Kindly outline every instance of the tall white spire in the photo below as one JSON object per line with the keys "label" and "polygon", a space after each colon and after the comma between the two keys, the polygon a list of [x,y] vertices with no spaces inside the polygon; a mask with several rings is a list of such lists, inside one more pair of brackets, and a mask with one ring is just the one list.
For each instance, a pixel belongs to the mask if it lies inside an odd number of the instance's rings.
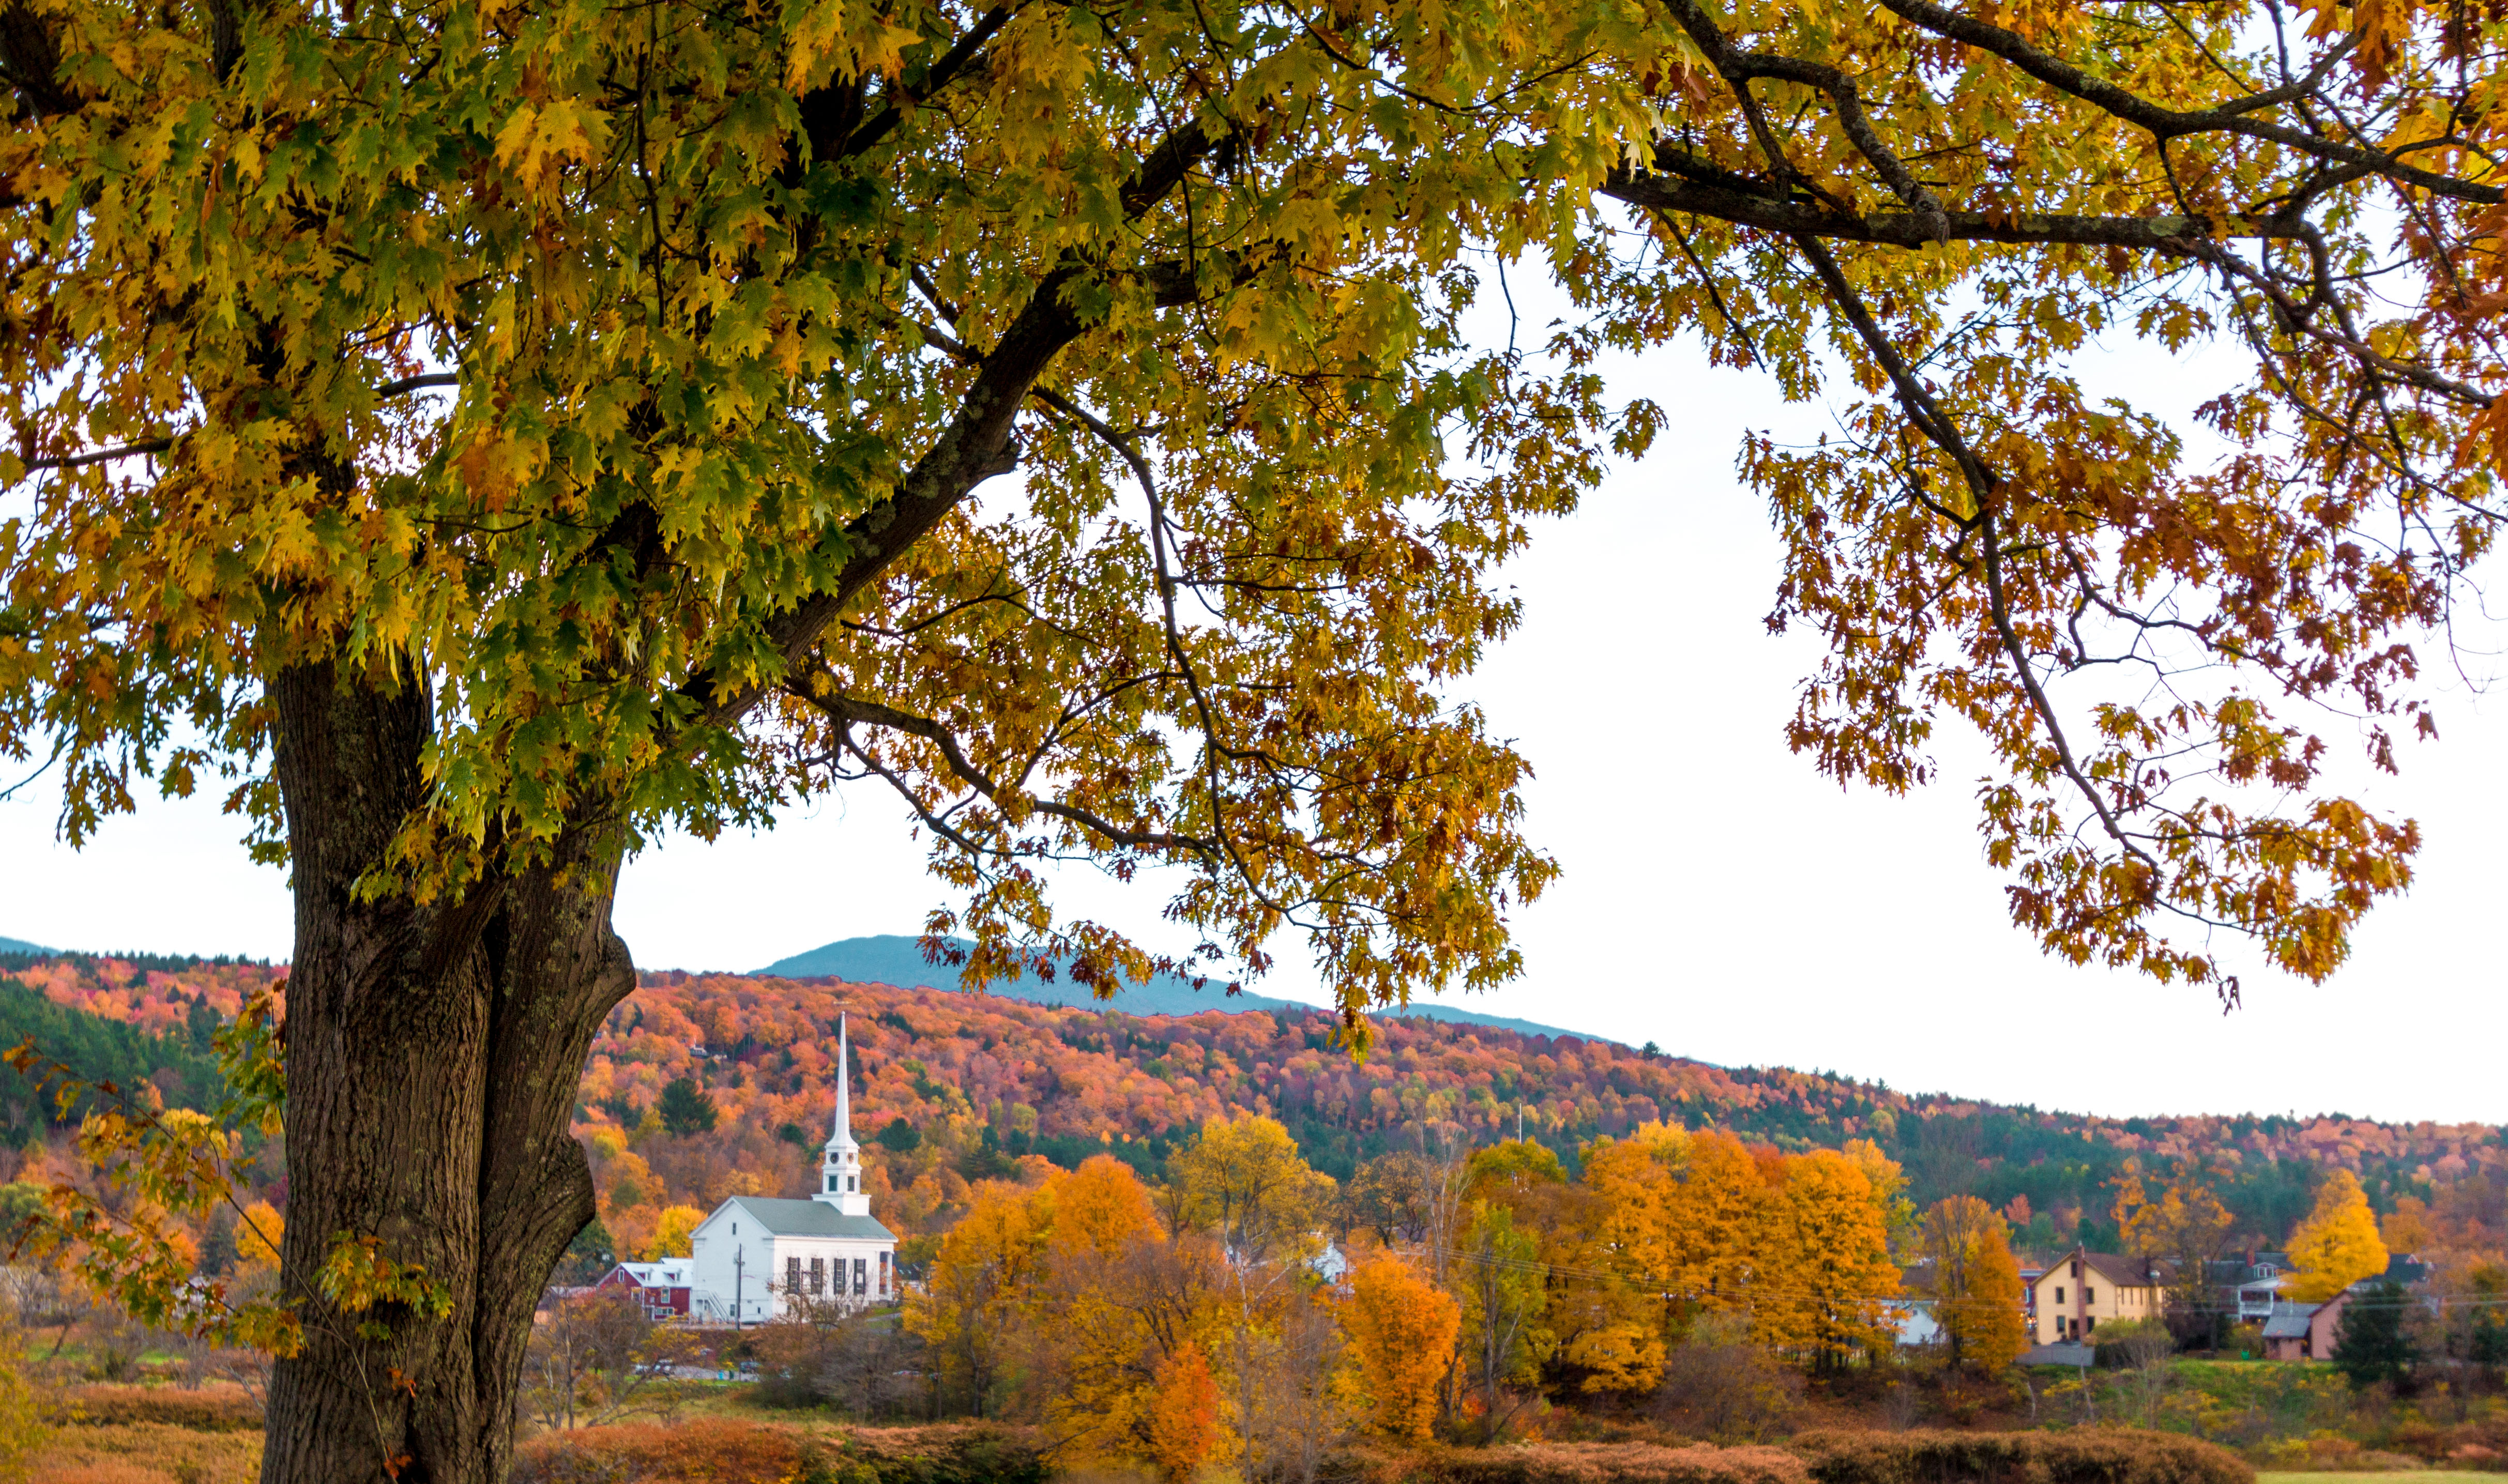
{"label": "tall white spire", "polygon": [[860,1148],[850,1131],[849,1056],[846,1017],[840,1012],[839,1023],[839,1048],[835,1078],[836,1100],[830,1147]]}
{"label": "tall white spire", "polygon": [[838,1057],[835,1074],[836,1103],[830,1138],[824,1147],[821,1188],[811,1198],[833,1205],[841,1214],[868,1215],[868,1197],[863,1190],[860,1146],[850,1131],[849,1048],[845,1016],[840,1013]]}

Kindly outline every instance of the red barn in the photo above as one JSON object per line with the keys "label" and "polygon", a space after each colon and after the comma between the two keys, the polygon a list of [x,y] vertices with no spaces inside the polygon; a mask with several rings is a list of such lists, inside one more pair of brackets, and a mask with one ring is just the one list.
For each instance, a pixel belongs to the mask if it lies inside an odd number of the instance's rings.
{"label": "red barn", "polygon": [[656,1321],[686,1317],[690,1311],[691,1259],[682,1257],[651,1262],[621,1262],[593,1285],[596,1289],[626,1288],[635,1290],[648,1317]]}

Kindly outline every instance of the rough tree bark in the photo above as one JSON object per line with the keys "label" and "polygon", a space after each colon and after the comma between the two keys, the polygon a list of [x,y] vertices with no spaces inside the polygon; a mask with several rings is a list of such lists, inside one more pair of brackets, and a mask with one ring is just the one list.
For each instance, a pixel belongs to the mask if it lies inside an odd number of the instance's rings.
{"label": "rough tree bark", "polygon": [[[284,670],[275,682],[276,756],[295,876],[296,942],[284,1028],[290,1184],[281,1272],[306,1320],[303,1353],[278,1364],[270,1388],[263,1484],[329,1484],[376,1478],[496,1484],[510,1466],[517,1394],[534,1310],[551,1267],[596,1209],[588,1166],[569,1128],[577,1073],[601,1021],[634,987],[632,964],[609,921],[623,839],[614,827],[590,828],[546,866],[485,881],[456,899],[421,904],[396,891],[363,900],[356,885],[382,862],[395,831],[425,799],[419,759],[429,726],[424,681],[384,686],[325,664]],[[381,1237],[387,1258],[420,1264],[452,1293],[451,1313],[436,1320],[392,1307],[348,1316],[320,1296],[318,1279],[336,1233]],[[389,1339],[360,1337],[368,1322],[387,1325]]]}

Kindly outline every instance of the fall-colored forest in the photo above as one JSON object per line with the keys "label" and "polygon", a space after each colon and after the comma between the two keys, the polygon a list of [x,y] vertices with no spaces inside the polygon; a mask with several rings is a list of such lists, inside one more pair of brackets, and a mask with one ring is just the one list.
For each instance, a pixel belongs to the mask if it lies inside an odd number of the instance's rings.
{"label": "fall-colored forest", "polygon": [[[706,1208],[729,1193],[802,1190],[830,1115],[836,1017],[851,1017],[857,1134],[873,1145],[869,1176],[880,1214],[904,1235],[930,1238],[957,1218],[972,1182],[1108,1153],[1152,1176],[1201,1123],[1222,1112],[1251,1111],[1280,1120],[1313,1168],[1344,1181],[1374,1155],[1432,1143],[1490,1144],[1522,1132],[1575,1169],[1586,1144],[1653,1123],[1726,1130],[1788,1153],[1867,1140],[1904,1170],[1915,1202],[1973,1194],[2006,1214],[2024,1252],[2074,1240],[2114,1247],[2113,1188],[2129,1165],[2151,1172],[2198,1171],[2236,1220],[2232,1241],[2270,1247],[2305,1216],[2323,1169],[2354,1172],[2380,1214],[2411,1197],[2464,1246],[2495,1247],[2508,1227],[2508,1148],[2495,1125],[2385,1124],[2339,1115],[2104,1119],[1972,1102],[1783,1068],[1724,1068],[1601,1040],[1386,1017],[1363,1060],[1348,1054],[1327,1013],[1256,1012],[1140,1017],[920,989],[673,972],[653,974],[612,1017],[585,1066],[577,1128],[594,1151],[609,1223],[622,1250],[645,1248],[671,1207]],[[284,967],[190,959],[60,956],[15,966],[14,976],[54,1003],[154,1035],[167,1065],[198,1040],[203,1012],[230,1018],[245,994]],[[42,1112],[11,1083],[0,1095],[15,1144]],[[283,1197],[283,1151],[269,1151],[263,1178]],[[181,1080],[159,1081],[181,1102]]]}

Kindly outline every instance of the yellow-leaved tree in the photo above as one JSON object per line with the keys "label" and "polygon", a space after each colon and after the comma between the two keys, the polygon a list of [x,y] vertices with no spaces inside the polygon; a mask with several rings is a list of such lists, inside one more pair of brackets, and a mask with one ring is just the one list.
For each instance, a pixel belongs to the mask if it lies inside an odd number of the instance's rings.
{"label": "yellow-leaved tree", "polygon": [[[2417,829],[2342,795],[2305,719],[2320,703],[2385,766],[2422,720],[2415,648],[2502,516],[2505,100],[2497,26],[2451,0],[2051,4],[1447,0],[1308,12],[1216,0],[1149,0],[1111,11],[976,2],[518,0],[8,0],[0,19],[0,471],[14,521],[0,549],[0,752],[52,759],[74,841],[149,788],[220,794],[296,894],[284,1110],[290,1207],[278,1285],[304,1323],[268,1391],[268,1484],[413,1472],[446,1484],[494,1484],[509,1467],[526,1330],[549,1271],[597,1208],[571,1114],[590,1038],[636,980],[610,915],[627,854],[674,827],[708,837],[846,788],[894,791],[933,849],[936,940],[964,931],[977,985],[1044,958],[1093,991],[1162,968],[1237,977],[1303,951],[1346,1013],[1517,974],[1507,919],[1557,874],[1522,830],[1528,760],[1467,704],[1470,673],[1523,617],[1499,564],[1668,425],[1664,410],[1604,383],[1602,356],[1757,368],[1789,396],[1829,400],[1840,437],[1739,450],[1785,554],[1770,623],[1818,636],[1787,741],[1827,775],[1899,790],[1926,779],[1945,722],[1986,739],[1980,825],[2016,926],[2064,957],[2235,992],[2223,928],[2292,973],[2329,974],[2362,913],[2409,884]],[[2139,337],[2164,354],[2215,340],[2202,437],[2084,384],[2084,348]],[[1051,902],[1042,856],[1162,884],[1193,953],[1164,957]],[[1551,277],[1571,302],[1551,355],[1471,341],[1469,311],[1504,265]],[[166,1229],[81,1247],[117,1291],[180,1286]],[[2168,672],[2130,700],[2104,683],[2114,659]]]}
{"label": "yellow-leaved tree", "polygon": [[1247,1113],[1205,1122],[1193,1141],[1170,1155],[1168,1175],[1181,1221],[1211,1231],[1230,1252],[1246,1261],[1304,1251],[1316,1242],[1334,1188],[1333,1179],[1309,1166],[1282,1123],[1268,1117]]}
{"label": "yellow-leaved tree", "polygon": [[978,1417],[994,1415],[1014,1379],[1014,1372],[1029,1342],[1028,1323],[1036,1287],[1047,1258],[1051,1211],[1038,1193],[988,1182],[976,1188],[963,1217],[943,1235],[924,1286],[907,1294],[903,1323],[932,1346],[940,1375],[957,1404]]}
{"label": "yellow-leaved tree", "polygon": [[705,1213],[693,1206],[674,1205],[663,1208],[658,1214],[652,1233],[642,1253],[645,1260],[692,1256],[692,1239],[695,1229],[705,1219]]}
{"label": "yellow-leaved tree", "polygon": [[1458,1304],[1408,1262],[1382,1251],[1355,1265],[1349,1276],[1349,1292],[1342,1307],[1342,1319],[1375,1430],[1387,1437],[1408,1441],[1426,1441],[1437,1413],[1441,1388],[1456,1359],[1455,1348],[1462,1318]]}
{"label": "yellow-leaved tree", "polygon": [[2338,1167],[2328,1172],[2318,1186],[2311,1212],[2293,1232],[2287,1250],[2297,1270],[2289,1291],[2300,1302],[2324,1302],[2358,1281],[2384,1273],[2390,1257],[2357,1176]]}

